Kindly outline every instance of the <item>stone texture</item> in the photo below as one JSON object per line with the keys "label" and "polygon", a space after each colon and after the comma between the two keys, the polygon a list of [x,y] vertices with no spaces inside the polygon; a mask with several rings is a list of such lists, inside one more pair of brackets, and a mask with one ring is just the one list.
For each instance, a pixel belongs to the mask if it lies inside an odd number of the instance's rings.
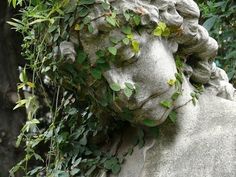
{"label": "stone texture", "polygon": [[[121,101],[115,105],[120,109],[113,108],[118,114],[124,106],[128,108],[135,114],[131,123],[141,124],[145,118],[154,121],[156,126],[163,123],[167,118],[171,110],[177,111],[177,124],[166,122],[160,126],[160,135],[158,139],[147,137],[145,146],[140,149],[136,147],[132,155],[128,156],[118,176],[125,177],[236,177],[236,102],[228,100],[235,100],[235,90],[229,82],[226,73],[212,64],[218,49],[218,44],[214,39],[210,37],[206,29],[198,24],[200,12],[196,3],[191,0],[158,0],[154,1],[142,0],[125,0],[119,1],[113,0],[111,1],[113,8],[117,10],[117,14],[122,14],[125,10],[136,11],[141,8],[143,13],[141,18],[143,29],[138,32],[134,32],[134,39],[140,43],[140,52],[136,53],[132,52],[131,48],[127,46],[115,45],[118,51],[117,55],[122,64],[110,63],[111,68],[103,74],[109,84],[118,83],[123,89],[126,82],[139,86],[141,90],[127,99],[121,91],[118,95]],[[99,16],[102,16],[91,23],[95,29],[93,34],[82,34],[80,39],[85,52],[88,53],[92,64],[96,61],[95,51],[106,48],[110,45],[109,38],[113,36],[120,37],[125,37],[119,29],[110,28],[101,14],[105,13],[96,5],[94,10],[89,16],[93,19]],[[171,108],[166,110],[160,104],[161,101],[170,99],[175,90],[166,83],[171,79],[175,79],[175,74],[177,71],[175,64],[174,55],[177,51],[184,60],[186,66],[186,70],[182,87],[183,94],[176,100]],[[162,37],[156,37],[148,31],[150,28],[154,29],[161,20],[171,28],[180,29],[180,34],[171,34],[168,38]],[[205,84],[205,89],[194,107],[191,101],[191,93],[196,90],[190,81],[196,82],[200,84]],[[118,151],[122,154],[131,144],[133,138],[138,135],[127,130],[126,134],[131,138],[123,140],[123,144]],[[99,176],[113,176],[104,172]]]}
{"label": "stone texture", "polygon": [[197,177],[236,177],[236,133],[235,129],[236,125],[236,103],[217,97],[207,94],[203,94],[200,98],[197,106],[193,106],[191,103],[179,110],[178,118],[176,125],[168,121],[160,126],[160,137],[157,139],[151,139],[147,140],[147,144],[141,149],[135,148],[134,152],[130,157],[128,156],[122,170],[118,176],[121,177]]}

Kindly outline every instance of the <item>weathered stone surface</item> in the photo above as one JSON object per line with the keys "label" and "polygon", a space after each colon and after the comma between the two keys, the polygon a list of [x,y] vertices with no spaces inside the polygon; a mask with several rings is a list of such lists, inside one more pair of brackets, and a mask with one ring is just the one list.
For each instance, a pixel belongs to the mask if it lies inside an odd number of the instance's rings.
{"label": "weathered stone surface", "polygon": [[136,148],[133,154],[126,161],[119,176],[120,177],[172,177],[232,177],[236,176],[236,133],[235,129],[236,125],[236,103],[217,97],[207,94],[203,94],[200,98],[197,106],[193,106],[191,103],[179,109],[178,119],[176,124],[170,123],[167,122],[160,126],[160,138],[148,140],[144,148],[140,149]]}
{"label": "weathered stone surface", "polygon": [[[120,45],[116,45],[117,51],[117,56],[121,59],[121,64],[111,63],[111,69],[107,71],[103,74],[109,84],[118,83],[123,89],[127,82],[140,87],[140,91],[136,93],[130,98],[125,97],[122,91],[119,94],[120,102],[116,104],[115,111],[119,113],[125,107],[130,109],[134,114],[134,119],[129,121],[138,124],[142,124],[145,119],[154,121],[157,126],[165,121],[172,110],[177,111],[177,123],[173,124],[169,122],[160,125],[160,135],[158,139],[151,138],[147,138],[145,146],[141,149],[136,147],[132,155],[128,156],[118,177],[168,177],[232,177],[236,176],[236,102],[228,100],[235,100],[235,90],[229,82],[226,73],[213,64],[214,57],[216,56],[218,45],[216,41],[210,37],[206,29],[197,23],[200,13],[198,7],[194,1],[190,0],[161,0],[157,1],[137,0],[131,0],[115,1],[111,1],[113,8],[117,10],[117,15],[121,14],[126,10],[135,11],[142,8],[141,22],[144,28],[138,33],[134,32],[134,40],[138,41],[140,45],[140,52],[135,53],[128,47],[123,47]],[[122,37],[126,37],[119,29],[109,28],[103,16],[103,10],[96,6],[94,11],[89,16],[93,19],[101,15],[101,17],[91,23],[95,29],[93,34],[82,34],[80,40],[86,53],[88,53],[92,64],[96,61],[95,51],[109,47],[109,38],[113,36]],[[175,90],[167,82],[171,79],[175,79],[175,74],[177,70],[175,63],[174,54],[177,52],[184,60],[186,67],[182,89],[182,94],[169,109],[164,108],[159,103],[164,100],[170,100]],[[171,28],[178,28],[181,32],[177,34],[171,34],[168,38],[162,37],[156,37],[149,32],[150,24],[154,25],[153,29],[161,20]],[[192,98],[190,95],[196,90],[192,84],[193,82],[205,85],[205,89],[194,107],[192,103]],[[131,145],[132,139],[137,134],[128,132],[126,133],[130,138],[123,140],[123,144],[118,150],[121,154]],[[112,176],[104,172],[101,176]]]}

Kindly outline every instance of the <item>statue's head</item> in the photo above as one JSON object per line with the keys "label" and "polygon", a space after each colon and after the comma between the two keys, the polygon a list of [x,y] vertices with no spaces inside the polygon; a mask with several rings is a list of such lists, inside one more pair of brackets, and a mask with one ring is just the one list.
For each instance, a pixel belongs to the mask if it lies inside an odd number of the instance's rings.
{"label": "statue's head", "polygon": [[[114,89],[118,99],[115,99],[112,107],[117,113],[121,113],[125,110],[131,111],[134,118],[129,121],[142,124],[145,120],[152,122],[152,125],[157,125],[163,122],[174,108],[174,103],[177,98],[173,99],[173,95],[182,91],[180,79],[176,77],[178,72],[185,72],[185,78],[197,83],[204,84],[208,83],[210,79],[212,68],[211,66],[218,47],[216,41],[209,37],[208,33],[203,27],[198,24],[199,12],[198,6],[191,0],[109,0],[111,8],[107,10],[108,4],[98,1],[89,15],[89,24],[79,31],[79,38],[84,50],[88,55],[92,66],[96,66],[99,59],[98,52],[108,52],[110,55],[109,68],[102,73],[110,87]],[[183,68],[177,68],[175,58],[176,53],[182,56]]]}

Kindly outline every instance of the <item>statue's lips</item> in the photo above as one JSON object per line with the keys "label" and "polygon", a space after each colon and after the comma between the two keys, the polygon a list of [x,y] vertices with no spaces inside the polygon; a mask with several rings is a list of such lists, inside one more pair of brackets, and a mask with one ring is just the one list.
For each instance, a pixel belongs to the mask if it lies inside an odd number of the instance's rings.
{"label": "statue's lips", "polygon": [[[133,101],[128,101],[128,106],[130,110],[134,111],[138,109],[142,109],[147,104],[150,102],[154,102],[152,101],[155,100],[159,102],[166,97],[171,97],[172,94],[173,93],[171,88],[169,87],[168,89],[160,93],[155,93],[151,95],[150,96],[143,99],[137,99],[137,96],[134,96],[134,100],[136,101],[131,102]],[[169,93],[170,91],[171,93]]]}

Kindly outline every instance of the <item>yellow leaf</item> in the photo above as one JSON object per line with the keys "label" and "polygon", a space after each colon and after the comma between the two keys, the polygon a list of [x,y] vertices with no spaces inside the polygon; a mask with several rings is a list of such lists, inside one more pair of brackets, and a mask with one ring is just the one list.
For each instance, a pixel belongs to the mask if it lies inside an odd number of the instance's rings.
{"label": "yellow leaf", "polygon": [[170,79],[167,83],[171,86],[175,85],[176,81],[175,79]]}
{"label": "yellow leaf", "polygon": [[78,24],[76,24],[74,28],[75,31],[79,31],[80,29],[80,25]]}
{"label": "yellow leaf", "polygon": [[35,84],[31,82],[27,82],[27,85],[32,88],[35,88]]}
{"label": "yellow leaf", "polygon": [[158,26],[154,29],[153,34],[156,36],[161,36],[162,34],[162,29]]}
{"label": "yellow leaf", "polygon": [[166,25],[164,22],[159,22],[158,25],[161,29],[163,32],[165,30],[167,26]]}
{"label": "yellow leaf", "polygon": [[132,42],[132,48],[135,53],[138,53],[140,50],[140,46],[139,48],[140,45],[138,41],[134,40]]}
{"label": "yellow leaf", "polygon": [[128,33],[127,38],[132,40],[134,37],[134,35],[133,34],[129,34]]}

